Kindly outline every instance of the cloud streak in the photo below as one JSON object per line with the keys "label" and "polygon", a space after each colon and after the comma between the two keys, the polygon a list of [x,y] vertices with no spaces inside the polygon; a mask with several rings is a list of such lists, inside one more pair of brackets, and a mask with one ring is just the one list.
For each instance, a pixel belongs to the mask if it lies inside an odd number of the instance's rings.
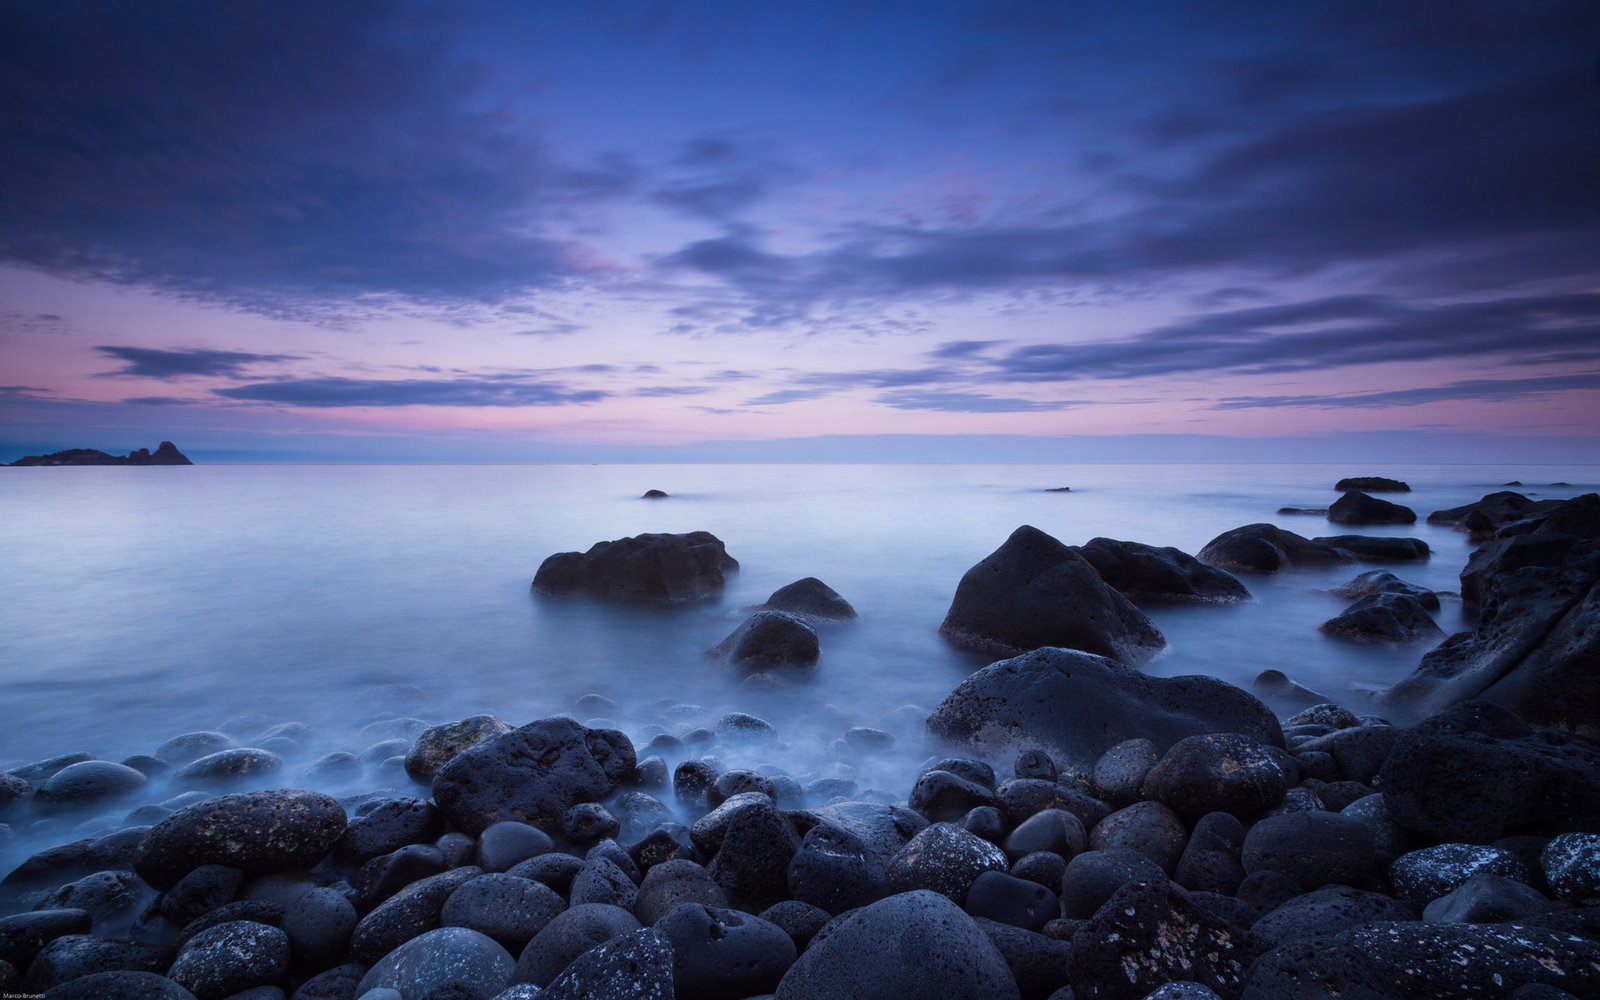
{"label": "cloud streak", "polygon": [[558,406],[599,402],[611,395],[603,390],[575,389],[562,382],[531,380],[515,376],[444,379],[362,379],[339,377],[286,379],[213,389],[214,395],[236,401],[318,409],[362,407],[438,406],[443,407],[509,407]]}
{"label": "cloud streak", "polygon": [[95,348],[97,352],[124,362],[123,367],[102,373],[97,377],[131,377],[168,380],[198,377],[242,378],[246,368],[261,364],[300,360],[299,356],[209,349],[190,349],[168,350],[126,346],[102,345]]}

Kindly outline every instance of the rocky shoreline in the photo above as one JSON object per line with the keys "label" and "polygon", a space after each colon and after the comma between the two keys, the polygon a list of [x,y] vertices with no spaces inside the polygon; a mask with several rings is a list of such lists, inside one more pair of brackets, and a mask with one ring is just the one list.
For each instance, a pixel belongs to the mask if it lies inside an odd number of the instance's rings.
{"label": "rocky shoreline", "polygon": [[[659,724],[636,742],[605,718],[619,707],[598,695],[520,727],[488,714],[436,725],[399,716],[372,721],[349,749],[323,754],[286,781],[287,761],[315,743],[306,726],[250,717],[174,737],[118,764],[78,753],[0,771],[0,840],[42,845],[0,881],[0,992],[75,997],[423,1000],[427,998],[1113,998],[1551,998],[1600,996],[1600,753],[1594,685],[1600,497],[1517,503],[1497,494],[1446,515],[1483,542],[1462,575],[1462,595],[1478,622],[1425,656],[1415,675],[1368,707],[1320,703],[1281,717],[1250,693],[1210,677],[1148,677],[1132,665],[1165,641],[1137,606],[1153,600],[1225,604],[1249,593],[1234,573],[1419,556],[1345,535],[1311,540],[1262,524],[1229,531],[1193,556],[1104,538],[1074,548],[1026,527],[966,574],[942,631],[954,641],[1006,656],[963,681],[924,719],[841,730],[829,772],[808,774],[786,759],[784,720],[661,704]],[[651,602],[705,600],[738,565],[709,532],[629,538],[548,559],[533,583],[540,594]],[[778,591],[709,655],[772,685],[801,683],[817,665],[817,634],[856,611],[821,581],[808,578]],[[1381,635],[1427,598],[1390,572],[1370,571],[1350,582],[1356,633]],[[862,788],[850,763],[925,747],[929,756],[909,788]],[[1355,503],[1381,523],[1409,523],[1391,510]],[[360,786],[340,798],[315,789]]]}
{"label": "rocky shoreline", "polygon": [[6,464],[14,467],[99,466],[178,466],[195,464],[170,441],[161,441],[153,454],[147,447],[131,451],[127,456],[118,456],[94,449],[78,448],[42,455],[29,455]]}

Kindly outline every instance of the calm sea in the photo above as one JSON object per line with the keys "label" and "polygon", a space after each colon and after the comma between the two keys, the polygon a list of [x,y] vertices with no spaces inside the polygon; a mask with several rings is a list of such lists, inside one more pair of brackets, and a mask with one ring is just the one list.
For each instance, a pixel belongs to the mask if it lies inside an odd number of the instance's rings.
{"label": "calm sea", "polygon": [[[962,572],[1028,523],[1072,545],[1100,535],[1196,550],[1222,530],[1268,520],[1303,534],[1416,534],[1435,549],[1431,561],[1397,569],[1410,582],[1453,592],[1470,542],[1449,528],[1343,529],[1317,517],[1275,515],[1280,506],[1326,506],[1341,475],[1381,474],[1409,480],[1415,491],[1400,499],[1420,514],[1470,501],[1514,478],[1538,496],[1568,496],[1596,489],[1597,467],[1401,466],[668,466],[225,466],[0,470],[0,518],[5,538],[0,587],[0,767],[80,749],[110,760],[148,751],[177,732],[218,726],[242,711],[310,724],[319,734],[305,759],[330,749],[356,749],[354,733],[385,712],[437,722],[487,711],[515,723],[570,710],[575,698],[594,692],[617,702],[605,716],[643,743],[659,727],[681,730],[738,709],[777,724],[787,745],[766,759],[804,777],[839,771],[837,738],[852,724],[898,732],[901,750],[880,762],[854,761],[861,784],[904,792],[924,750],[916,735],[921,716],[984,659],[952,649],[935,633]],[[1322,637],[1316,627],[1348,603],[1326,593],[1361,567],[1246,578],[1255,600],[1237,607],[1150,607],[1170,646],[1144,669],[1161,674],[1207,673],[1244,685],[1267,667],[1347,702],[1405,676],[1424,648],[1358,647]],[[742,564],[720,601],[672,610],[533,596],[528,583],[545,555],[639,532],[713,531]],[[777,693],[739,682],[703,655],[775,588],[803,576],[819,576],[858,607],[860,622],[822,629],[823,658],[813,682]],[[1463,626],[1459,602],[1447,599],[1438,620],[1447,633]],[[638,498],[649,487],[670,492],[663,502]]]}

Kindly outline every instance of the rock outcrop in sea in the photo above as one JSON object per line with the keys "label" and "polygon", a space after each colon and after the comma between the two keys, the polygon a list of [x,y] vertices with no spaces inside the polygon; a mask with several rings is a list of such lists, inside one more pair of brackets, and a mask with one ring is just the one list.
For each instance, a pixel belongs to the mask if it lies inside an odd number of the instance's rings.
{"label": "rock outcrop in sea", "polygon": [[738,570],[738,562],[727,554],[724,543],[709,532],[697,531],[681,534],[651,533],[596,543],[585,552],[560,552],[549,557],[538,567],[531,589],[542,594],[582,593],[605,599],[673,604],[704,600],[722,593],[726,573]]}
{"label": "rock outcrop in sea", "polygon": [[45,455],[26,456],[8,464],[15,467],[48,466],[153,466],[192,465],[192,461],[178,450],[172,442],[163,440],[153,454],[148,448],[137,449],[122,457],[92,449],[70,449]]}

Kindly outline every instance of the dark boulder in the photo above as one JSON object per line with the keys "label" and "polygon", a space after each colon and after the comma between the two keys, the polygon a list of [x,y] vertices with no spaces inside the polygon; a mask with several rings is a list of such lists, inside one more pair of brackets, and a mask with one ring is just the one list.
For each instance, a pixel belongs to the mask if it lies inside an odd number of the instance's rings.
{"label": "dark boulder", "polygon": [[1245,827],[1237,817],[1227,812],[1211,812],[1203,816],[1196,823],[1173,874],[1174,881],[1191,891],[1208,891],[1231,896],[1246,876],[1241,861],[1242,848],[1246,833]]}
{"label": "dark boulder", "polygon": [[1224,811],[1246,820],[1253,819],[1280,802],[1293,781],[1268,747],[1235,733],[1215,733],[1186,737],[1172,746],[1143,780],[1142,797],[1161,801],[1191,822],[1211,811]]}
{"label": "dark boulder", "polygon": [[1312,541],[1346,552],[1361,562],[1409,562],[1425,560],[1431,556],[1431,549],[1424,540],[1408,537],[1387,537],[1360,535],[1315,536]]}
{"label": "dark boulder", "polygon": [[1410,902],[1419,909],[1459,888],[1477,874],[1484,873],[1503,876],[1526,884],[1533,879],[1529,868],[1516,854],[1496,848],[1482,845],[1447,843],[1406,853],[1397,858],[1389,867],[1389,877],[1397,896]]}
{"label": "dark boulder", "polygon": [[761,918],[735,910],[685,902],[664,916],[654,927],[671,945],[672,977],[677,996],[713,1000],[734,1000],[771,992],[798,957],[794,942],[782,928]]}
{"label": "dark boulder", "polygon": [[1280,814],[1262,819],[1248,830],[1242,849],[1242,865],[1247,873],[1274,871],[1289,877],[1307,891],[1329,884],[1358,884],[1376,863],[1371,831],[1357,818],[1332,813],[1311,811]]}
{"label": "dark boulder", "polygon": [[679,904],[696,903],[719,908],[726,907],[728,900],[724,890],[700,864],[688,859],[672,859],[651,867],[644,877],[635,900],[634,913],[644,925],[653,925]]}
{"label": "dark boulder", "polygon": [[440,926],[442,909],[451,895],[461,886],[483,874],[480,868],[467,866],[425,878],[408,885],[362,918],[353,931],[350,948],[350,956],[357,961],[371,965],[403,943]]}
{"label": "dark boulder", "polygon": [[193,787],[214,788],[233,786],[249,781],[257,781],[280,770],[283,766],[283,758],[271,751],[254,747],[236,747],[203,756],[181,767],[175,775],[179,782]]}
{"label": "dark boulder", "polygon": [[1184,892],[1164,880],[1129,884],[1119,889],[1072,937],[1069,964],[1074,995],[1079,1000],[1140,1000],[1164,983],[1177,980],[1196,982],[1231,1000],[1240,995],[1246,971],[1259,952],[1246,929],[1207,911],[1189,900]]}
{"label": "dark boulder", "polygon": [[146,785],[149,779],[142,772],[124,765],[101,760],[92,760],[71,764],[51,776],[37,792],[38,800],[58,805],[89,805],[124,796]]}
{"label": "dark boulder", "polygon": [[1385,477],[1372,476],[1342,478],[1334,487],[1339,492],[1355,491],[1368,492],[1410,492],[1410,486],[1405,482]]}
{"label": "dark boulder", "polygon": [[857,837],[871,858],[885,867],[911,839],[929,824],[922,816],[900,805],[858,801],[847,801],[822,806],[808,811],[816,820],[839,828]]}
{"label": "dark boulder", "polygon": [[1034,527],[1018,527],[1001,547],[965,573],[939,632],[958,645],[992,655],[1008,656],[1043,647],[1056,646],[1078,649],[1132,663],[1142,662],[1166,644],[1156,626],[1126,598],[1108,585],[1083,555]]}
{"label": "dark boulder", "polygon": [[675,993],[673,983],[673,955],[671,946],[659,932],[648,928],[626,933],[599,945],[578,956],[557,979],[537,995],[540,1000],[671,1000],[684,994]]}
{"label": "dark boulder", "polygon": [[998,871],[985,871],[974,880],[966,895],[965,908],[969,915],[1032,931],[1039,931],[1045,923],[1060,916],[1059,897],[1047,887]]}
{"label": "dark boulder", "polygon": [[1353,557],[1343,551],[1311,540],[1267,523],[1257,523],[1229,530],[1206,544],[1197,555],[1198,561],[1230,571],[1257,572],[1274,572],[1284,568],[1328,566],[1353,561]]}
{"label": "dark boulder", "polygon": [[885,872],[890,891],[900,893],[916,890],[928,890],[942,894],[959,905],[964,901],[971,884],[985,871],[1005,872],[1008,867],[1006,855],[999,847],[951,823],[935,823],[922,830],[908,842],[886,867]]}
{"label": "dark boulder", "polygon": [[1140,737],[1122,741],[1106,751],[1095,761],[1091,775],[1091,788],[1096,796],[1115,806],[1127,806],[1139,800],[1145,778],[1161,759],[1162,755],[1151,740]]}
{"label": "dark boulder", "polygon": [[1251,599],[1243,584],[1226,571],[1207,565],[1174,547],[1158,547],[1136,542],[1096,537],[1078,549],[1107,584],[1133,602],[1177,602],[1234,603]]}
{"label": "dark boulder", "polygon": [[1547,731],[1536,732],[1507,710],[1481,702],[1467,702],[1400,732],[1377,777],[1389,817],[1403,829],[1435,841],[1489,843],[1512,833],[1548,833],[1600,829],[1600,748]]}
{"label": "dark boulder", "polygon": [[1205,676],[1155,677],[1109,659],[1074,650],[1045,648],[987,666],[964,681],[940,703],[926,723],[931,734],[943,740],[964,743],[998,756],[1022,749],[1040,749],[1056,760],[1089,766],[1114,745],[1133,738],[1148,738],[1160,753],[1187,736],[1229,731],[1281,747],[1282,733],[1274,713],[1254,696],[1221,680]]}
{"label": "dark boulder", "polygon": [[112,971],[137,971],[152,972],[167,967],[171,958],[171,948],[87,935],[65,935],[51,940],[30,963],[20,983],[22,994],[37,994],[45,992],[62,983],[93,974]]}
{"label": "dark boulder", "polygon": [[661,499],[668,498],[669,494],[659,489],[652,488],[647,490],[642,494],[641,498],[648,499]]}
{"label": "dark boulder", "polygon": [[708,655],[724,661],[743,673],[753,673],[777,669],[805,670],[815,666],[820,656],[820,646],[816,630],[800,617],[789,612],[769,610],[754,614],[709,651]]}
{"label": "dark boulder", "polygon": [[871,854],[862,840],[850,832],[827,823],[819,823],[805,834],[800,849],[790,860],[787,872],[788,885],[794,898],[817,907],[833,915],[871,903],[890,894],[884,865]]}
{"label": "dark boulder", "polygon": [[331,850],[346,829],[346,814],[337,800],[323,794],[298,790],[272,790],[216,796],[186,807],[156,825],[142,839],[134,862],[137,873],[149,884],[159,889],[170,888],[178,879],[200,865],[223,864],[252,874],[310,868]]}
{"label": "dark boulder", "polygon": [[1346,583],[1329,591],[1332,595],[1353,599],[1382,594],[1400,594],[1415,597],[1426,609],[1437,612],[1440,608],[1439,596],[1432,591],[1406,582],[1391,572],[1380,570],[1371,570],[1359,574]]}
{"label": "dark boulder", "polygon": [[344,956],[353,931],[359,920],[355,906],[344,894],[332,887],[323,887],[304,892],[287,906],[282,919],[282,929],[288,937],[296,961],[303,966],[320,970],[334,965]]}
{"label": "dark boulder", "polygon": [[934,892],[918,891],[896,895],[842,915],[823,928],[783,978],[776,992],[777,1000],[831,1000],[847,996],[855,1000],[1019,1000],[1018,986],[1003,957],[987,935],[954,902]]}
{"label": "dark boulder", "polygon": [[1062,883],[1061,899],[1064,916],[1074,919],[1084,919],[1092,916],[1123,886],[1140,882],[1160,882],[1166,879],[1161,867],[1143,854],[1123,848],[1104,851],[1092,850],[1078,855],[1068,863]]}
{"label": "dark boulder", "polygon": [[724,543],[709,532],[697,531],[684,534],[649,533],[594,544],[586,553],[566,552],[549,556],[538,569],[531,588],[542,594],[578,592],[605,599],[676,604],[704,600],[721,594],[725,583],[725,574],[738,569],[738,562],[726,554]]}
{"label": "dark boulder", "polygon": [[279,928],[248,921],[232,921],[211,928],[191,938],[184,946],[168,972],[170,978],[202,1000],[219,1000],[252,987],[276,983],[289,971],[290,945],[287,935]]}
{"label": "dark boulder", "polygon": [[527,982],[545,988],[560,975],[572,961],[595,946],[640,929],[639,921],[622,908],[603,904],[585,904],[569,908],[557,916],[531,940],[521,953],[512,977],[513,982]]}
{"label": "dark boulder", "polygon": [[434,798],[443,814],[456,827],[474,835],[499,820],[518,820],[537,826],[557,828],[564,813],[577,803],[601,800],[616,790],[633,772],[637,760],[628,737],[614,730],[588,729],[568,718],[554,717],[534,722],[472,747],[455,756],[437,772],[433,785]]}
{"label": "dark boulder", "polygon": [[[515,961],[505,948],[484,934],[462,927],[448,927],[430,931],[402,944],[376,962],[359,982],[358,996],[380,989],[396,989],[405,1000],[428,1000],[443,995],[493,997],[508,985]],[[469,987],[470,993],[446,994],[445,990],[454,983]]]}
{"label": "dark boulder", "polygon": [[1427,523],[1466,528],[1472,522],[1491,528],[1518,520],[1534,501],[1524,495],[1509,491],[1502,491],[1486,495],[1479,500],[1462,506],[1435,511],[1427,516]]}
{"label": "dark boulder", "polygon": [[[1423,909],[1423,920],[1432,923],[1522,923],[1552,909],[1555,905],[1544,894],[1524,883],[1489,871],[1480,871],[1449,892],[1432,900]],[[1411,915],[1378,919],[1409,920]]]}
{"label": "dark boulder", "polygon": [[[1326,940],[1288,942],[1262,955],[1251,967],[1239,1000],[1413,1000],[1392,987],[1392,981],[1372,966],[1361,953],[1350,947],[1330,948]],[[1415,1000],[1426,1000],[1420,995]]]}
{"label": "dark boulder", "polygon": [[1398,996],[1411,1000],[1507,996],[1511,988],[1533,984],[1556,987],[1578,996],[1600,996],[1600,944],[1589,939],[1533,927],[1493,924],[1445,924],[1401,922],[1371,924],[1347,931],[1332,940],[1330,950],[1357,953],[1387,982]]}
{"label": "dark boulder", "polygon": [[925,771],[919,776],[908,797],[908,806],[932,822],[957,820],[975,808],[995,805],[997,801],[994,789],[960,777],[952,772],[937,769]]}
{"label": "dark boulder", "polygon": [[1360,890],[1344,885],[1328,885],[1285,902],[1251,924],[1251,934],[1266,948],[1332,936],[1354,927],[1375,921],[1406,921],[1414,919],[1415,914],[1409,906],[1381,893]]}
{"label": "dark boulder", "polygon": [[46,1000],[105,1000],[110,997],[119,1000],[197,1000],[193,994],[169,978],[153,972],[131,971],[110,971],[90,974],[61,983],[46,991]]}
{"label": "dark boulder", "polygon": [[856,610],[840,595],[830,587],[815,577],[807,577],[784,586],[772,593],[761,608],[768,610],[782,611],[811,618],[827,620],[850,620],[858,617]]}
{"label": "dark boulder", "polygon": [[1068,988],[1070,946],[1068,942],[1020,927],[982,917],[975,917],[974,922],[997,948],[1016,982],[1023,1000],[1046,1000],[1059,988]]}
{"label": "dark boulder", "polygon": [[1405,643],[1442,638],[1444,634],[1420,599],[1403,593],[1376,593],[1358,599],[1337,616],[1322,623],[1318,630],[1333,637],[1367,643]]}
{"label": "dark boulder", "polygon": [[755,801],[731,814],[707,870],[713,880],[725,890],[732,906],[754,913],[789,897],[788,872],[790,863],[801,847],[801,841],[790,818],[759,793],[748,793]]}
{"label": "dark boulder", "polygon": [[1141,801],[1111,814],[1090,829],[1089,846],[1093,851],[1104,852],[1125,849],[1144,855],[1157,863],[1168,876],[1174,871],[1187,843],[1187,831],[1181,819],[1168,806],[1156,801]]}
{"label": "dark boulder", "polygon": [[512,731],[514,727],[498,717],[491,715],[477,715],[454,722],[431,727],[421,732],[405,756],[404,763],[406,772],[417,782],[429,783],[439,770],[459,753]]}
{"label": "dark boulder", "polygon": [[444,820],[430,801],[409,797],[397,797],[379,801],[350,822],[336,847],[336,852],[343,861],[362,862],[392,852],[407,845],[433,842],[444,832]]}
{"label": "dark boulder", "polygon": [[1544,848],[1540,857],[1541,867],[1551,891],[1561,898],[1580,902],[1600,896],[1600,833],[1567,833],[1553,838]]}
{"label": "dark boulder", "polygon": [[18,970],[25,970],[42,948],[58,936],[88,934],[93,919],[88,912],[80,909],[55,910],[38,909],[31,912],[0,917],[0,959]]}
{"label": "dark boulder", "polygon": [[467,881],[450,894],[440,911],[440,921],[443,926],[468,928],[492,938],[513,954],[518,954],[537,933],[568,906],[559,893],[541,883],[505,873],[489,873]]}
{"label": "dark boulder", "polygon": [[1416,522],[1416,513],[1409,508],[1355,491],[1346,493],[1331,505],[1327,516],[1329,521],[1340,524],[1361,525],[1390,524],[1410,524]]}

